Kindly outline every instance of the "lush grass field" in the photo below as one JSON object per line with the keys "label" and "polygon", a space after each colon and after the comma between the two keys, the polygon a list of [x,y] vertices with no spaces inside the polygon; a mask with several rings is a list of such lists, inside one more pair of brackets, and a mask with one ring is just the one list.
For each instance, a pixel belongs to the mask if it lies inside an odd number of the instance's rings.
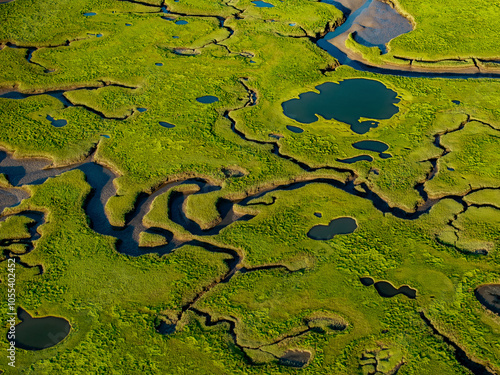
{"label": "lush grass field", "polygon": [[[117,194],[106,201],[106,213],[111,225],[124,226],[141,193],[150,194],[166,182],[200,177],[222,188],[212,192],[189,195],[184,206],[186,216],[208,229],[220,220],[216,206],[220,198],[236,200],[292,182],[323,178],[342,183],[352,177],[393,206],[412,212],[427,196],[443,199],[414,221],[378,211],[372,202],[324,183],[311,183],[298,189],[269,191],[246,206],[235,204],[235,213],[256,215],[252,220],[233,223],[214,236],[197,236],[169,219],[169,202],[174,192],[190,194],[200,190],[196,184],[181,184],[155,197],[142,224],[171,231],[177,240],[197,240],[227,250],[228,254],[186,244],[165,255],[145,254],[135,258],[116,252],[116,238],[100,235],[91,229],[84,208],[92,188],[80,170],[71,171],[28,188],[31,197],[2,213],[8,217],[0,223],[0,240],[21,240],[1,250],[23,253],[33,220],[23,215],[26,210],[45,214],[33,251],[19,257],[26,266],[42,265],[44,272],[17,264],[17,303],[34,316],[56,315],[66,317],[73,327],[68,337],[55,347],[35,352],[17,349],[17,369],[10,371],[5,356],[0,358],[0,370],[28,374],[363,374],[375,369],[367,356],[393,356],[376,367],[387,373],[403,362],[398,374],[470,374],[455,357],[454,349],[433,332],[419,314],[423,313],[439,331],[461,347],[474,360],[500,372],[500,317],[486,310],[473,295],[476,286],[500,281],[498,189],[500,185],[498,156],[500,83],[493,79],[455,80],[382,76],[342,67],[325,72],[337,62],[309,39],[342,18],[341,12],[329,4],[304,0],[269,0],[273,8],[257,8],[249,0],[219,1],[195,0],[165,1],[171,14],[162,12],[160,1],[148,0],[144,4],[109,0],[45,1],[19,0],[0,5],[0,89],[34,93],[61,90],[73,106],[68,107],[51,95],[35,95],[22,100],[0,98],[0,146],[18,157],[43,156],[58,166],[79,162],[89,155],[115,173]],[[396,4],[414,17],[417,29],[390,43],[391,53],[412,58],[473,57],[496,56],[495,31],[497,7],[483,1],[432,4],[403,0]],[[362,136],[351,132],[347,124],[321,118],[313,124],[301,125],[283,114],[281,104],[324,83],[354,78],[376,79],[399,94],[399,112]],[[306,236],[310,229],[344,216],[355,217],[358,227],[353,233],[318,242]],[[415,300],[399,295],[386,299],[359,281],[364,275],[417,289]],[[310,364],[301,370],[281,365],[279,358],[290,349],[312,352]],[[391,159],[381,159],[376,152],[355,150],[351,144],[363,140],[377,140],[390,145]],[[143,231],[138,243],[148,251],[167,242],[161,235]],[[238,271],[228,282],[218,283],[227,273],[232,250],[243,256]],[[177,323],[176,332],[163,336],[154,329],[162,319]],[[336,161],[368,153],[375,161],[346,164]],[[479,37],[462,32],[480,22],[489,22]],[[222,323],[207,325],[202,314],[185,308],[204,290],[192,307]],[[199,103],[197,97],[214,94],[220,100],[211,104]],[[46,116],[69,121],[65,127],[53,127]],[[9,188],[9,169],[0,176],[1,187]],[[179,54],[177,48],[197,50],[194,56]],[[346,324],[345,329],[332,329],[325,321]],[[305,132],[296,135],[285,126],[300,126]],[[0,277],[5,287],[7,267],[1,268]],[[38,47],[27,61],[27,47]],[[5,301],[7,289],[0,287],[0,298]],[[379,60],[374,49],[362,51]],[[173,128],[162,127],[159,122],[174,124]],[[473,253],[486,248],[488,256]],[[1,304],[0,311],[4,316],[8,306]]]}

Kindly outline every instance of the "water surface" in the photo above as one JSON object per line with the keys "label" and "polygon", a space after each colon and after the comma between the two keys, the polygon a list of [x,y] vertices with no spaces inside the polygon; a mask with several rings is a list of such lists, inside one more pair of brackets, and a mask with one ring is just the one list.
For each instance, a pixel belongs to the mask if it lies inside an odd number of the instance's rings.
{"label": "water surface", "polygon": [[311,228],[307,234],[310,238],[317,240],[331,240],[335,235],[344,234],[348,234],[352,233],[357,229],[357,225],[356,220],[350,217],[341,217],[333,220],[327,225],[318,225]]}
{"label": "water surface", "polygon": [[334,119],[349,124],[354,132],[361,134],[368,132],[371,128],[378,126],[378,122],[374,120],[359,121],[361,118],[374,119],[388,119],[398,112],[399,108],[394,104],[400,101],[397,97],[397,93],[388,88],[378,81],[366,79],[348,79],[338,83],[328,82],[315,87],[320,92],[307,92],[299,95],[299,99],[291,99],[281,104],[285,115],[304,124],[310,124],[316,122],[320,116],[328,120]]}
{"label": "water surface", "polygon": [[18,317],[23,321],[16,326],[16,342],[15,346],[27,350],[42,350],[54,346],[60,342],[69,334],[71,327],[69,322],[64,318],[49,316],[38,318],[34,318],[22,308],[18,308]]}
{"label": "water surface", "polygon": [[210,104],[219,101],[219,99],[215,96],[208,96],[210,95],[206,96],[198,97],[196,100],[201,103],[208,104]]}

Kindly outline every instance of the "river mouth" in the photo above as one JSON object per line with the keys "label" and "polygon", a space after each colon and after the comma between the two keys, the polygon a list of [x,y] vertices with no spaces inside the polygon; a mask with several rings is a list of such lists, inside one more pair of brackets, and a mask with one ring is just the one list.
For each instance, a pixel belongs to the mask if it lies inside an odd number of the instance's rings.
{"label": "river mouth", "polygon": [[336,235],[353,233],[358,227],[356,220],[350,217],[341,217],[333,220],[327,225],[318,225],[311,228],[307,234],[309,237],[315,240],[329,240],[333,239]]}
{"label": "river mouth", "polygon": [[379,124],[376,120],[367,120],[361,121],[362,118],[371,119],[389,119],[400,110],[395,104],[399,103],[398,94],[378,81],[367,79],[347,79],[339,83],[327,82],[315,87],[320,93],[308,92],[300,94],[298,99],[291,99],[282,103],[283,112],[286,116],[304,124],[310,124],[318,121],[320,116],[327,120],[335,120],[349,124],[354,132],[358,134],[364,134]]}
{"label": "river mouth", "polygon": [[15,346],[22,349],[34,351],[49,348],[57,344],[67,337],[71,329],[71,325],[66,319],[59,317],[49,316],[38,318],[34,318],[23,309],[19,307],[18,310],[18,317],[23,321],[16,326],[15,337]]}

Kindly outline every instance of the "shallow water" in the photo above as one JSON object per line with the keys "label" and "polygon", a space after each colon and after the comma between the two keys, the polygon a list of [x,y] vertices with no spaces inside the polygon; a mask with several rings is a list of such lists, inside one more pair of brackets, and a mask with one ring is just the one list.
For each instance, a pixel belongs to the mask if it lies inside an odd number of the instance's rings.
{"label": "shallow water", "polygon": [[21,308],[18,311],[18,317],[23,321],[16,326],[15,336],[15,346],[27,350],[39,350],[49,348],[61,342],[69,333],[71,329],[70,323],[64,318],[49,316],[38,318],[34,318]]}

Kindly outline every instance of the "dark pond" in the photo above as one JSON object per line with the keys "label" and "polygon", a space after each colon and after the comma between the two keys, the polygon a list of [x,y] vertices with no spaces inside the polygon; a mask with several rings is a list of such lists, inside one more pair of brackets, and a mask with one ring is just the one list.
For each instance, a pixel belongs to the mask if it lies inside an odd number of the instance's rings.
{"label": "dark pond", "polygon": [[353,147],[360,150],[367,150],[382,153],[388,149],[389,147],[388,145],[384,143],[379,141],[369,140],[363,140],[352,144]]}
{"label": "dark pond", "polygon": [[96,37],[98,37],[98,38],[103,36],[103,34],[101,33],[97,34]]}
{"label": "dark pond", "polygon": [[89,12],[82,14],[87,17],[94,16],[97,14],[94,12]]}
{"label": "dark pond", "polygon": [[210,104],[218,101],[219,99],[215,96],[201,96],[203,97],[198,97],[196,100],[201,103],[208,104]]}
{"label": "dark pond", "polygon": [[99,135],[105,138],[110,139],[110,136],[105,134],[103,134]]}
{"label": "dark pond", "polygon": [[380,296],[384,297],[389,298],[393,297],[398,294],[403,294],[411,299],[416,299],[416,290],[409,287],[410,286],[404,285],[397,289],[390,283],[386,281],[379,281],[374,284],[376,290]]}
{"label": "dark pond", "polygon": [[285,127],[287,128],[287,129],[295,133],[301,134],[304,130],[298,127],[289,125]]}
{"label": "dark pond", "polygon": [[163,63],[155,63],[156,66],[163,66]]}
{"label": "dark pond", "polygon": [[125,26],[132,26],[132,24],[128,23],[126,23]]}
{"label": "dark pond", "polygon": [[46,119],[49,120],[54,127],[62,127],[66,125],[67,125],[67,120],[64,119],[56,120],[52,117],[49,114],[48,116],[47,114]]}
{"label": "dark pond", "polygon": [[141,113],[148,111],[147,110],[147,108],[140,107],[136,109]]}
{"label": "dark pond", "polygon": [[184,20],[179,20],[174,22],[176,23],[174,24],[180,25],[184,25],[188,24],[188,21]]}
{"label": "dark pond", "polygon": [[69,333],[71,328],[70,324],[66,319],[58,317],[50,316],[39,318],[34,318],[22,308],[18,308],[18,317],[23,321],[16,326],[15,339],[16,347],[27,350],[39,350],[51,347],[62,341]]}
{"label": "dark pond", "polygon": [[373,278],[369,277],[360,277],[360,279],[361,283],[365,286],[370,286],[374,284],[374,282]]}
{"label": "dark pond", "polygon": [[380,157],[383,159],[387,159],[392,157],[392,155],[388,153],[380,153],[379,156]]}
{"label": "dark pond", "polygon": [[367,155],[360,155],[358,156],[346,159],[337,159],[338,163],[339,162],[350,164],[355,163],[359,161],[366,161],[370,162],[374,160],[373,159],[371,156]]}
{"label": "dark pond", "polygon": [[380,119],[388,119],[398,112],[398,108],[394,104],[399,102],[396,92],[389,89],[380,82],[366,79],[349,79],[338,83],[328,82],[315,87],[320,92],[307,92],[299,95],[299,99],[291,99],[281,104],[285,115],[301,123],[308,124],[316,122],[319,115],[328,120],[333,119],[349,124],[354,132],[361,134],[368,132],[371,128],[378,126],[378,122],[371,120],[359,122],[359,118]]}
{"label": "dark pond", "polygon": [[167,122],[161,121],[160,120],[159,124],[164,127],[167,128],[173,128],[176,126]]}
{"label": "dark pond", "polygon": [[457,105],[461,104],[461,102],[457,100],[452,100],[452,104],[453,103]]}
{"label": "dark pond", "polygon": [[483,305],[488,309],[495,313],[500,315],[500,284],[488,284],[490,285],[485,285],[478,287],[475,291],[475,295],[479,302]]}
{"label": "dark pond", "polygon": [[447,167],[447,170],[451,171],[455,171],[455,169],[451,167]]}
{"label": "dark pond", "polygon": [[172,36],[172,38],[177,39],[180,37],[178,36]]}
{"label": "dark pond", "polygon": [[307,351],[294,351],[290,350],[285,353],[281,358],[280,356],[279,363],[282,365],[301,368],[306,366],[309,362],[311,358],[311,353]]}
{"label": "dark pond", "polygon": [[263,1],[257,0],[256,1],[252,1],[253,4],[258,7],[265,7],[269,8],[274,7],[274,5]]}
{"label": "dark pond", "polygon": [[387,53],[387,49],[386,44],[394,38],[400,35],[411,31],[412,27],[411,23],[392,8],[390,4],[380,1],[368,2],[369,4],[357,18],[353,30],[353,39],[357,42],[368,47],[379,47],[383,54]]}
{"label": "dark pond", "polygon": [[356,220],[350,217],[341,217],[333,220],[327,225],[318,225],[311,228],[307,234],[310,238],[317,240],[328,240],[332,239],[335,235],[342,234],[348,234],[352,233],[357,229],[357,225]]}
{"label": "dark pond", "polygon": [[256,61],[250,60],[250,63],[256,63]]}
{"label": "dark pond", "polygon": [[315,212],[314,215],[319,218],[323,217],[321,216],[323,215],[319,212]]}

